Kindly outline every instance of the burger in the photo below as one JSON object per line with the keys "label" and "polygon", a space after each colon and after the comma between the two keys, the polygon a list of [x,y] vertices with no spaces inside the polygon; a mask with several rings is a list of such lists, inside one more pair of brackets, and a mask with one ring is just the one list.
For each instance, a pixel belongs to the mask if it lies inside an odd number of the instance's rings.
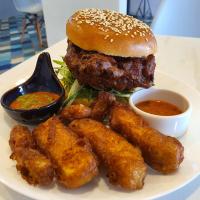
{"label": "burger", "polygon": [[68,39],[68,48],[64,60],[73,75],[81,85],[89,86],[96,89],[108,91],[112,89],[118,91],[130,91],[137,87],[147,88],[153,85],[154,78],[155,62],[154,54],[157,47],[156,40],[148,25],[139,20],[127,15],[122,14],[114,11],[95,9],[85,9],[78,11],[69,18],[66,25],[66,32]]}

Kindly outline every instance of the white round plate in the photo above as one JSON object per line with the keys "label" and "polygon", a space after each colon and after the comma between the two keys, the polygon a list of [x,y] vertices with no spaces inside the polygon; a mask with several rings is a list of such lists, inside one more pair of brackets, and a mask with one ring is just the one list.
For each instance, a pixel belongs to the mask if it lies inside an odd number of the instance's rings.
{"label": "white round plate", "polygon": [[[67,190],[56,185],[50,188],[33,187],[23,180],[15,167],[15,162],[10,159],[9,158],[11,152],[8,143],[10,130],[16,122],[10,119],[3,110],[3,109],[0,105],[0,121],[1,125],[0,142],[0,181],[7,186],[20,193],[29,197],[42,200],[53,200],[57,199],[62,200],[74,200],[85,199],[89,200],[108,199],[116,200],[127,199],[138,199],[136,200],[145,199],[152,199],[170,193],[187,184],[200,174],[200,158],[199,154],[200,140],[200,127],[199,123],[200,109],[200,96],[198,92],[179,81],[161,72],[156,71],[155,80],[156,87],[169,89],[180,93],[188,98],[191,102],[193,109],[190,125],[188,131],[180,140],[185,148],[185,158],[179,169],[176,173],[169,175],[162,175],[155,173],[149,169],[145,180],[145,184],[142,190],[132,192],[128,192],[121,190],[109,185],[106,178],[98,178],[89,184],[79,189],[71,190]],[[7,90],[22,82],[30,76],[33,71],[37,57],[33,57],[15,68],[8,71],[0,76],[0,96]]]}

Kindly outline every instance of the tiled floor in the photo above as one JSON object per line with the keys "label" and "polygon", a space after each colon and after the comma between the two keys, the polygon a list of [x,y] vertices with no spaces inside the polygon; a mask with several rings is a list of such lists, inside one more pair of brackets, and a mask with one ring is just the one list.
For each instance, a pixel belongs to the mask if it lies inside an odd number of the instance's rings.
{"label": "tiled floor", "polygon": [[[11,17],[8,19],[4,20],[0,20],[0,73],[4,72],[5,71],[22,62],[28,58],[32,56],[41,50],[38,45],[38,41],[36,32],[33,25],[27,27],[27,31],[24,36],[24,40],[22,43],[21,40],[22,20],[23,16],[18,16],[20,17]],[[43,24],[42,31],[42,36],[44,47],[42,48],[46,48],[47,46],[45,28]]]}

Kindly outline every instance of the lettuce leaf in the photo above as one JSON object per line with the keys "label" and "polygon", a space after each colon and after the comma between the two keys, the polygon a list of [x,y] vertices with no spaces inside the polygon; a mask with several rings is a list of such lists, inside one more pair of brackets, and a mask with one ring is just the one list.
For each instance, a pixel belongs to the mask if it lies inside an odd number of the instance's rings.
{"label": "lettuce leaf", "polygon": [[66,94],[68,94],[75,80],[75,79],[70,71],[64,61],[54,60],[52,61],[58,65],[59,66],[55,68],[55,72],[63,85],[66,91]]}

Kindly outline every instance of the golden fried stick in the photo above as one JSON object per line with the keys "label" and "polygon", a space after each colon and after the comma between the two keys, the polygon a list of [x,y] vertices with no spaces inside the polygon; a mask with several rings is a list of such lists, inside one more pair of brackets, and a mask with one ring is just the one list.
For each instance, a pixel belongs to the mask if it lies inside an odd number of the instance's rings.
{"label": "golden fried stick", "polygon": [[136,145],[141,149],[145,162],[150,165],[154,169],[165,174],[173,172],[178,168],[180,164],[183,160],[184,156],[183,154],[184,148],[180,142],[175,138],[161,134],[161,133],[154,129],[149,127],[143,120],[143,119],[134,112],[129,106],[116,104],[116,105],[112,107],[110,118],[110,124],[113,129],[120,132],[122,135],[135,145]]}
{"label": "golden fried stick", "polygon": [[53,180],[54,176],[54,170],[52,165],[49,159],[48,159],[38,151],[34,149],[28,148],[17,148],[16,150],[15,148],[15,153],[11,155],[11,158],[17,161],[17,165],[16,166],[17,170],[21,172],[22,177],[30,184],[36,185],[38,184],[42,186],[46,186],[51,184]]}
{"label": "golden fried stick", "polygon": [[16,148],[20,147],[21,148],[35,148],[35,142],[32,136],[32,134],[27,127],[19,125],[15,125],[17,126],[14,126],[12,130],[11,130],[9,142],[10,147],[13,152],[14,152]]}
{"label": "golden fried stick", "polygon": [[52,183],[54,176],[54,170],[52,165],[49,159],[48,159],[38,151],[32,148],[36,148],[34,140],[31,133],[27,127],[19,125],[16,125],[11,131],[9,142],[12,152],[11,159],[13,159],[17,161],[17,165],[16,166],[17,170],[21,173],[22,177],[29,183],[34,185],[38,184],[42,186],[49,185]]}
{"label": "golden fried stick", "polygon": [[82,104],[76,104],[63,108],[63,109],[60,115],[60,116],[64,121],[69,122],[73,121],[75,119],[87,118],[88,117],[91,115],[91,109],[88,107]]}
{"label": "golden fried stick", "polygon": [[146,174],[146,166],[144,162],[139,149],[135,147],[128,143],[125,139],[114,132],[108,128],[107,128],[101,123],[91,119],[81,119],[79,120],[75,120],[71,122],[69,126],[73,131],[77,132],[80,136],[84,136],[88,138],[91,144],[93,149],[100,159],[104,164],[108,170],[108,174],[109,180],[112,184],[119,185],[124,188],[133,190],[142,188],[144,183],[144,179]]}
{"label": "golden fried stick", "polygon": [[65,126],[60,121],[57,117],[53,117],[36,127],[34,131],[34,136],[39,147],[43,151],[50,157],[56,167],[56,172],[57,178],[60,183],[67,188],[77,188],[89,182],[98,174],[97,161],[94,154],[93,154],[89,145],[86,140],[77,138],[76,134],[71,131],[70,129]]}
{"label": "golden fried stick", "polygon": [[91,118],[92,118],[99,121],[103,121],[103,120],[109,112],[109,110],[114,102],[115,102],[116,99],[114,95],[108,92],[102,91],[98,93],[98,95],[94,102],[92,103],[92,107]]}

